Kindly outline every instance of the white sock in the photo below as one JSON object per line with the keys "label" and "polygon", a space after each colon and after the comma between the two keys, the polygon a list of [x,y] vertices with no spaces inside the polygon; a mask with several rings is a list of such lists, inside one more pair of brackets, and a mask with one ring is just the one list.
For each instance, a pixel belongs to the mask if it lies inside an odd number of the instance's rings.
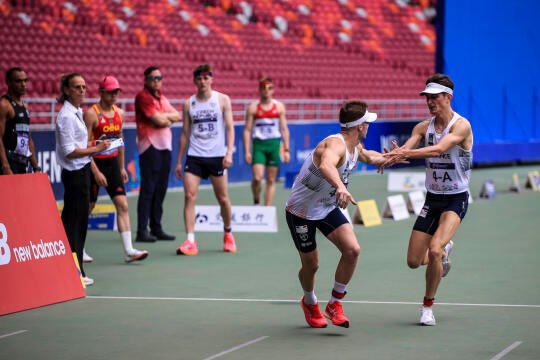
{"label": "white sock", "polygon": [[314,290],[310,291],[305,291],[304,289],[304,303],[310,305],[317,304],[317,298],[315,294]]}
{"label": "white sock", "polygon": [[187,233],[187,241],[191,242],[189,243],[193,243],[195,242],[195,238],[194,233]]}
{"label": "white sock", "polygon": [[122,240],[125,253],[129,255],[129,254],[133,253],[134,250],[132,244],[132,238],[131,231],[123,231],[125,232],[120,232],[120,235]]}
{"label": "white sock", "polygon": [[[334,286],[333,290],[338,293],[346,293],[347,288],[347,284],[343,284],[336,281],[334,285]],[[329,301],[330,304],[332,304],[337,301],[342,301],[342,299],[338,298],[337,298],[332,295]]]}

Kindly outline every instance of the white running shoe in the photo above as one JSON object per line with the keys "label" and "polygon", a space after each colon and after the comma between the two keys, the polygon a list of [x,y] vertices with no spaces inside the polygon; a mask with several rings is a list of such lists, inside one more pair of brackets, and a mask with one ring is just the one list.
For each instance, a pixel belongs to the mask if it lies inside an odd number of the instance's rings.
{"label": "white running shoe", "polygon": [[420,323],[421,325],[432,326],[436,325],[436,321],[431,307],[422,306],[421,311]]}
{"label": "white running shoe", "polygon": [[87,253],[86,252],[84,248],[83,249],[83,263],[89,263],[94,261],[94,259]]}
{"label": "white running shoe", "polygon": [[442,277],[448,276],[447,275],[451,268],[451,261],[449,258],[451,251],[452,253],[453,246],[454,244],[452,240],[450,240],[445,247],[445,254],[442,259],[442,268],[443,266]]}
{"label": "white running shoe", "polygon": [[83,277],[83,282],[85,285],[86,286],[90,286],[94,284],[94,279],[91,278],[87,276]]}
{"label": "white running shoe", "polygon": [[145,259],[148,255],[149,254],[147,250],[141,250],[133,249],[133,251],[125,255],[125,262],[128,263],[135,261],[139,261]]}

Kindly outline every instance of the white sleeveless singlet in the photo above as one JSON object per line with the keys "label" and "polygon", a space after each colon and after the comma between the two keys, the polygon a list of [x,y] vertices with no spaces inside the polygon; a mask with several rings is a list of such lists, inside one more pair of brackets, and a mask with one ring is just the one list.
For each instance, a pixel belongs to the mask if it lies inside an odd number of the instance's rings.
{"label": "white sleeveless singlet", "polygon": [[[313,150],[309,156],[305,159],[300,171],[295,180],[286,204],[286,210],[299,217],[310,220],[319,220],[324,218],[333,210],[337,207],[335,194],[336,190],[323,176],[321,172],[313,162]],[[338,169],[342,181],[347,187],[349,176],[356,167],[358,158],[358,150],[355,146],[354,154],[351,155],[347,150],[345,161]],[[334,137],[339,138],[345,143],[342,134],[334,134],[325,139]]]}
{"label": "white sleeveless singlet", "polygon": [[[472,150],[466,150],[456,145],[437,157],[426,158],[426,188],[428,192],[436,194],[455,194],[464,192],[469,190],[470,179],[472,163]],[[449,133],[450,129],[457,120],[463,117],[454,111],[454,115],[448,125],[440,134],[436,132],[434,127],[435,117],[432,118],[425,133],[425,146],[429,146],[436,145],[443,137]]]}
{"label": "white sleeveless singlet", "polygon": [[207,101],[202,102],[197,99],[196,95],[192,95],[189,100],[189,111],[191,123],[191,132],[189,140],[189,146],[187,155],[201,157],[220,157],[225,156],[226,152],[225,135],[225,125],[221,108],[219,102],[219,93],[213,90],[211,96]]}

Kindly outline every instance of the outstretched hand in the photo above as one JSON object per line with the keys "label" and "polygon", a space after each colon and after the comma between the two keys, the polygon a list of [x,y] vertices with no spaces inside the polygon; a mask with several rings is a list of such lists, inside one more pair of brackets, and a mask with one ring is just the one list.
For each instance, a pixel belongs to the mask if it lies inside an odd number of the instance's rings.
{"label": "outstretched hand", "polygon": [[402,147],[398,147],[391,149],[393,150],[384,154],[383,153],[383,157],[387,159],[379,166],[383,168],[386,167],[391,166],[397,163],[406,164],[410,163],[407,160],[407,156],[405,153],[406,149],[403,145]]}
{"label": "outstretched hand", "polygon": [[409,163],[408,161],[404,160],[400,160],[394,161],[394,157],[396,153],[400,151],[399,149],[401,149],[398,145],[397,139],[396,141],[395,139],[391,141],[392,147],[391,151],[389,151],[386,147],[382,149],[384,153],[382,155],[385,160],[378,164],[378,167],[377,172],[381,174],[384,172],[384,168],[393,165],[398,162],[401,163],[405,164]]}

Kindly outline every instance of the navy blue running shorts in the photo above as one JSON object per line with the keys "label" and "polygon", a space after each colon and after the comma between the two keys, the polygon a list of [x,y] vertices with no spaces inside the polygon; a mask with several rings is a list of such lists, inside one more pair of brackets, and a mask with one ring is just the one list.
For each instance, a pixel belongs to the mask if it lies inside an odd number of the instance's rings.
{"label": "navy blue running shorts", "polygon": [[223,160],[224,157],[203,157],[191,156],[187,155],[184,170],[184,171],[191,173],[203,179],[207,179],[209,176],[213,176],[218,177],[224,175]]}
{"label": "navy blue running shorts", "polygon": [[469,194],[466,192],[455,194],[435,194],[428,192],[426,198],[424,205],[412,229],[432,235],[434,234],[438,227],[441,214],[447,211],[453,211],[463,220],[467,212],[468,206],[468,200]]}
{"label": "navy blue running shorts", "polygon": [[348,222],[348,220],[340,209],[336,207],[325,218],[318,220],[310,220],[299,217],[287,211],[286,212],[286,219],[295,245],[299,252],[306,253],[314,251],[317,248],[315,236],[316,229],[319,229],[324,236],[328,237],[328,235],[340,226]]}

